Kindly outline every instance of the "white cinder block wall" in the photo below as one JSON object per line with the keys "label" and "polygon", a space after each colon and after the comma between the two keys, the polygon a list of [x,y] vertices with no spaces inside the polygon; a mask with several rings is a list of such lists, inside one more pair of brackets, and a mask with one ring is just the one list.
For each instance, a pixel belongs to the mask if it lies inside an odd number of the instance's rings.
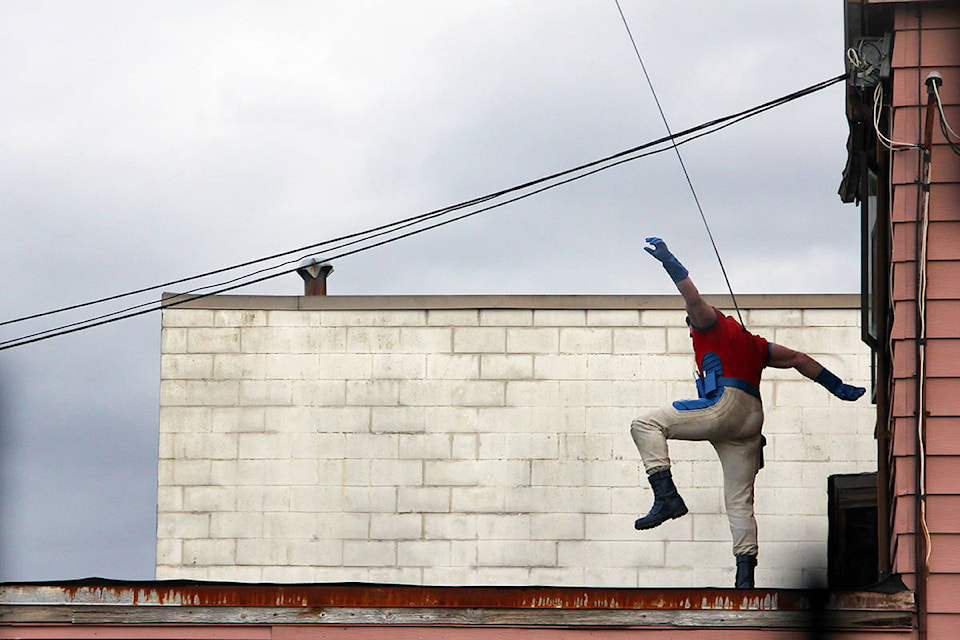
{"label": "white cinder block wall", "polygon": [[[633,417],[673,399],[694,397],[692,351],[677,296],[588,296],[305,298],[220,296],[166,309],[163,316],[156,578],[259,582],[376,582],[439,585],[556,585],[625,587],[730,586],[734,577],[729,533],[723,509],[720,466],[709,443],[671,442],[675,479],[692,513],[646,533],[633,530],[633,520],[647,511],[652,498],[628,429]],[[766,411],[767,467],[759,473],[756,502],[761,544],[758,587],[799,587],[826,578],[827,475],[875,470],[874,411],[868,400],[844,404],[794,372],[767,370],[762,390]],[[771,340],[810,352],[848,382],[869,384],[869,351],[860,341],[858,298],[851,296],[746,296],[741,302],[747,326]]]}

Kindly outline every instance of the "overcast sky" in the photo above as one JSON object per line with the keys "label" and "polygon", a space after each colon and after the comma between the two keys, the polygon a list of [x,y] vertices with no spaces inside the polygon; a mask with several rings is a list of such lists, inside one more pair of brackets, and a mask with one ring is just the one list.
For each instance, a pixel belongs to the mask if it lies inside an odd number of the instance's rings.
{"label": "overcast sky", "polygon": [[[0,5],[0,202],[4,236],[0,321],[189,276],[412,216],[573,167],[661,137],[666,132],[613,0],[113,1],[4,0]],[[0,581],[40,581],[94,576],[152,580],[154,563],[160,320],[156,313],[0,352]],[[720,269],[675,155],[666,153],[627,164],[507,207],[336,262],[330,294],[589,293],[670,293],[673,285],[642,249],[645,235],[664,236],[705,293],[726,291]],[[680,148],[736,293],[855,293],[859,280],[858,211],[836,196],[845,157],[843,85],[836,85]],[[776,98],[843,73],[843,3],[836,0],[620,1],[671,127],[675,132]],[[0,327],[2,341],[82,317],[68,315]],[[299,295],[302,281],[292,274],[239,292]],[[157,290],[129,303],[157,300]]]}

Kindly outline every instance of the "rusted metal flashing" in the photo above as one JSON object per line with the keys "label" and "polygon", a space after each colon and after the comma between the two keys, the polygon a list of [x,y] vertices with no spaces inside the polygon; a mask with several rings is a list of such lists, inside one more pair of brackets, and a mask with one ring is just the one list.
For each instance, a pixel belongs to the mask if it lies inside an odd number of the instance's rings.
{"label": "rusted metal flashing", "polygon": [[738,627],[805,628],[815,623],[833,628],[906,629],[913,623],[913,593],[833,592],[794,590],[671,589],[633,589],[554,587],[445,587],[351,584],[256,584],[169,582],[136,583],[100,581],[51,584],[0,584],[0,624],[36,623],[109,624],[120,622],[146,624],[328,624],[564,626],[669,627]]}

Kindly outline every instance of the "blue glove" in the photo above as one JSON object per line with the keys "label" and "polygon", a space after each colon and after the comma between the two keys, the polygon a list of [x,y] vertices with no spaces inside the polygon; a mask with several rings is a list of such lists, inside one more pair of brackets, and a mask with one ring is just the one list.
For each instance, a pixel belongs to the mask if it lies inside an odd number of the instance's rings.
{"label": "blue glove", "polygon": [[661,262],[664,268],[675,284],[688,277],[688,271],[670,251],[662,239],[657,237],[648,237],[645,241],[653,245],[653,248],[648,247],[644,247],[644,250]]}
{"label": "blue glove", "polygon": [[834,374],[824,367],[814,380],[816,382],[823,386],[834,395],[842,400],[849,401],[854,401],[861,397],[865,392],[865,388],[861,387],[857,387],[844,383]]}

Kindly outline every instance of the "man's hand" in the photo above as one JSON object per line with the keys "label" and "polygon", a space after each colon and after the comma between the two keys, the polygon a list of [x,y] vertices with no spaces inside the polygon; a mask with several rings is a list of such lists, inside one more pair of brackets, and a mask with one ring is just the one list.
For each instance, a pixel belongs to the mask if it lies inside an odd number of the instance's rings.
{"label": "man's hand", "polygon": [[661,262],[664,268],[675,284],[688,277],[688,271],[670,251],[664,241],[658,237],[648,237],[645,241],[653,245],[653,247],[644,247],[644,250]]}
{"label": "man's hand", "polygon": [[823,386],[834,395],[842,400],[849,401],[854,401],[861,397],[866,391],[864,387],[858,387],[843,383],[837,376],[824,367],[814,380]]}

